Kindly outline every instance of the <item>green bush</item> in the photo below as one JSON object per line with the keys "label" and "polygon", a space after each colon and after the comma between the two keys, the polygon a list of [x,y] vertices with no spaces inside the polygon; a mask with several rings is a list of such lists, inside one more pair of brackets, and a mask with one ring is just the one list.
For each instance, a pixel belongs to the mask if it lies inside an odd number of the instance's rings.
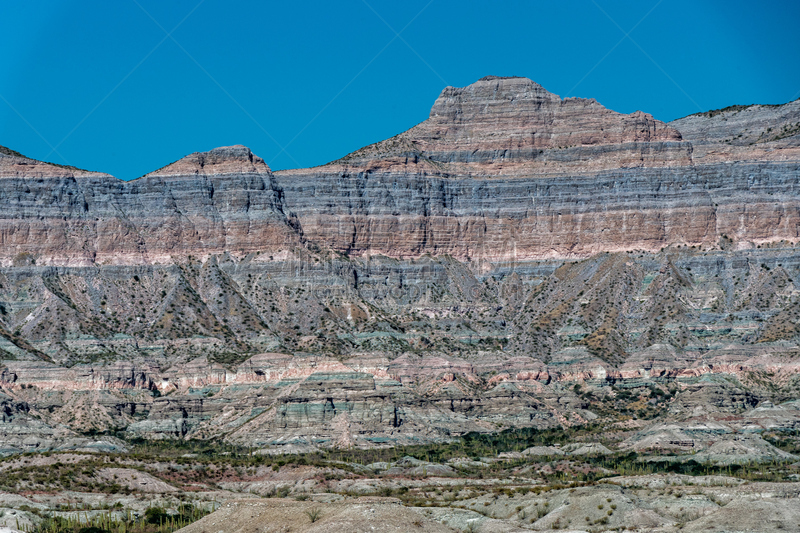
{"label": "green bush", "polygon": [[168,515],[164,508],[160,507],[151,507],[146,510],[145,514],[145,518],[148,523],[155,524],[159,524],[164,522],[168,519]]}

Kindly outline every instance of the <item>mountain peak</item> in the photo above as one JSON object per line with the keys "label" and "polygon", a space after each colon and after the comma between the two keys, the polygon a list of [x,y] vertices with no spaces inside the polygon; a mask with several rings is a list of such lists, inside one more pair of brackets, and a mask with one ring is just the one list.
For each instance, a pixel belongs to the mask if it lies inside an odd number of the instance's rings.
{"label": "mountain peak", "polygon": [[499,76],[490,75],[482,77],[477,81],[479,82],[499,80],[508,80],[512,79],[525,80],[532,81],[528,78],[519,76]]}
{"label": "mountain peak", "polygon": [[556,95],[551,93],[539,84],[526,77],[509,77],[487,76],[465,87],[446,87],[437,99],[430,112],[430,118],[441,117],[445,120],[455,120],[460,121],[473,120],[480,116],[495,115],[503,112],[503,106],[512,102],[522,112],[527,104],[531,104],[531,111],[540,108],[544,103],[555,104],[562,100]]}
{"label": "mountain peak", "polygon": [[538,176],[614,169],[622,167],[662,167],[691,164],[691,146],[683,142],[677,130],[643,112],[624,114],[607,109],[594,99],[562,98],[528,78],[487,76],[465,87],[445,87],[433,105],[428,119],[395,137],[365,147],[332,163],[375,170],[409,172],[408,164],[415,165],[414,172],[448,175],[493,176]]}
{"label": "mountain peak", "polygon": [[270,173],[270,169],[263,159],[257,156],[245,145],[221,146],[205,152],[196,152],[188,155],[177,161],[148,174],[148,176],[208,175],[238,173]]}

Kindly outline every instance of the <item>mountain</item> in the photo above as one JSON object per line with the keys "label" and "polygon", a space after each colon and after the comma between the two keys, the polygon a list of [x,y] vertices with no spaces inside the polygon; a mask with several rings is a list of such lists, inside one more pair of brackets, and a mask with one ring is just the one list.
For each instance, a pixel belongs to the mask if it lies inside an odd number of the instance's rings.
{"label": "mountain", "polygon": [[[558,97],[527,78],[486,77],[464,88],[446,87],[434,104],[428,119],[407,131],[319,167],[275,172],[243,145],[195,153],[133,181],[33,160],[0,147],[0,326],[0,443],[8,450],[57,447],[90,432],[115,431],[148,438],[214,438],[251,446],[283,446],[289,449],[445,440],[468,431],[579,425],[626,411],[630,416],[683,420],[700,415],[724,418],[729,429],[762,424],[749,410],[764,401],[779,403],[796,397],[799,378],[800,197],[796,188],[800,171],[798,101],[780,106],[734,107],[664,123],[645,113],[619,114],[592,100]],[[661,395],[631,408],[613,398],[623,388],[659,390]]]}
{"label": "mountain", "polygon": [[448,254],[463,260],[509,260],[582,258],[604,251],[644,250],[654,253],[669,245],[717,247],[721,236],[756,243],[797,239],[797,200],[794,190],[798,153],[783,140],[768,140],[738,159],[694,158],[694,143],[685,141],[678,130],[639,111],[627,116],[606,109],[595,101],[576,98],[560,99],[529,79],[487,77],[465,88],[446,88],[434,104],[429,119],[396,137],[364,148],[324,167],[278,172],[276,178],[285,195],[287,209],[296,214],[307,239],[349,255],[381,254],[401,258]]}

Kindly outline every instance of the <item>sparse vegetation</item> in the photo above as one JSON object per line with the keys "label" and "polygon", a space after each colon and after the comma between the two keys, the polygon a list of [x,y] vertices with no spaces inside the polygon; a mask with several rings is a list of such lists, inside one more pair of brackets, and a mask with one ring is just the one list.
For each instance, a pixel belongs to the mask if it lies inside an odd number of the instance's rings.
{"label": "sparse vegetation", "polygon": [[317,508],[313,508],[307,511],[306,512],[306,516],[307,515],[311,523],[314,523],[318,521],[322,516],[321,511]]}

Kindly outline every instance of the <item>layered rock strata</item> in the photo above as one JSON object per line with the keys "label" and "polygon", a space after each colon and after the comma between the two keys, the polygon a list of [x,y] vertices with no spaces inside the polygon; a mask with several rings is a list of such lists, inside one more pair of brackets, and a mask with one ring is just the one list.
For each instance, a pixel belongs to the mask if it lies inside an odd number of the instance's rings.
{"label": "layered rock strata", "polygon": [[[595,101],[576,98],[560,99],[529,79],[487,77],[467,87],[445,89],[432,108],[429,119],[396,137],[364,148],[324,167],[279,172],[276,179],[285,192],[287,208],[296,213],[307,238],[350,254],[378,253],[402,257],[447,253],[463,259],[526,259],[584,257],[598,252],[639,249],[655,251],[669,244],[714,246],[722,234],[755,242],[798,239],[794,182],[798,174],[798,154],[789,138],[796,138],[794,102],[763,118],[761,108],[747,113],[740,126],[748,131],[780,119],[780,139],[761,135],[759,148],[735,157],[704,157],[711,148],[704,145],[700,165],[693,158],[694,143],[709,128],[690,118],[667,125],[640,111],[627,116],[608,110]],[[692,141],[685,140],[675,125],[688,128]],[[721,140],[710,134],[707,142],[720,147]]]}
{"label": "layered rock strata", "polygon": [[0,264],[7,266],[31,264],[48,265],[159,264],[194,255],[203,256],[228,252],[245,253],[257,250],[287,247],[297,244],[299,236],[282,210],[281,193],[265,163],[244,147],[235,146],[192,155],[137,180],[124,182],[107,175],[61,168],[17,156],[0,154],[0,198],[6,207],[0,222]]}
{"label": "layered rock strata", "polygon": [[[464,88],[445,88],[428,120],[401,134],[321,167],[272,173],[263,161],[242,145],[195,153],[134,181],[38,162],[3,148],[0,155],[0,384],[8,450],[55,447],[53,435],[112,430],[150,438],[220,438],[249,446],[372,446],[446,439],[462,432],[582,424],[597,417],[578,385],[612,400],[620,391],[646,388],[679,392],[669,416],[680,418],[738,414],[765,401],[784,402],[797,392],[800,370],[798,287],[800,283],[797,103],[720,110],[665,124],[643,113],[618,114],[591,100],[559,98],[528,79],[488,77]],[[7,436],[21,428],[33,428],[27,444]],[[726,376],[724,386],[706,376]]]}
{"label": "layered rock strata", "polygon": [[[429,119],[394,138],[370,146],[323,167],[272,174],[263,161],[241,146],[194,154],[132,182],[122,182],[105,175],[48,165],[10,153],[0,154],[1,196],[7,208],[0,223],[0,260],[7,265],[37,260],[39,264],[147,264],[169,262],[170,258],[224,253],[279,252],[306,241],[352,255],[379,254],[404,257],[446,253],[462,259],[527,259],[584,257],[599,251],[641,249],[656,251],[669,244],[715,245],[722,234],[752,242],[799,238],[794,181],[799,170],[793,107],[740,110],[742,131],[751,132],[777,119],[776,133],[757,137],[757,148],[735,158],[705,157],[710,145],[724,145],[713,132],[702,143],[695,138],[723,128],[702,124],[703,117],[688,117],[674,123],[688,130],[693,141],[684,140],[678,130],[639,111],[627,116],[606,109],[594,100],[562,99],[527,79],[487,77],[467,87],[445,89],[432,108]],[[699,142],[705,147],[699,166],[693,159],[693,145]],[[750,133],[735,142],[752,141]]]}

